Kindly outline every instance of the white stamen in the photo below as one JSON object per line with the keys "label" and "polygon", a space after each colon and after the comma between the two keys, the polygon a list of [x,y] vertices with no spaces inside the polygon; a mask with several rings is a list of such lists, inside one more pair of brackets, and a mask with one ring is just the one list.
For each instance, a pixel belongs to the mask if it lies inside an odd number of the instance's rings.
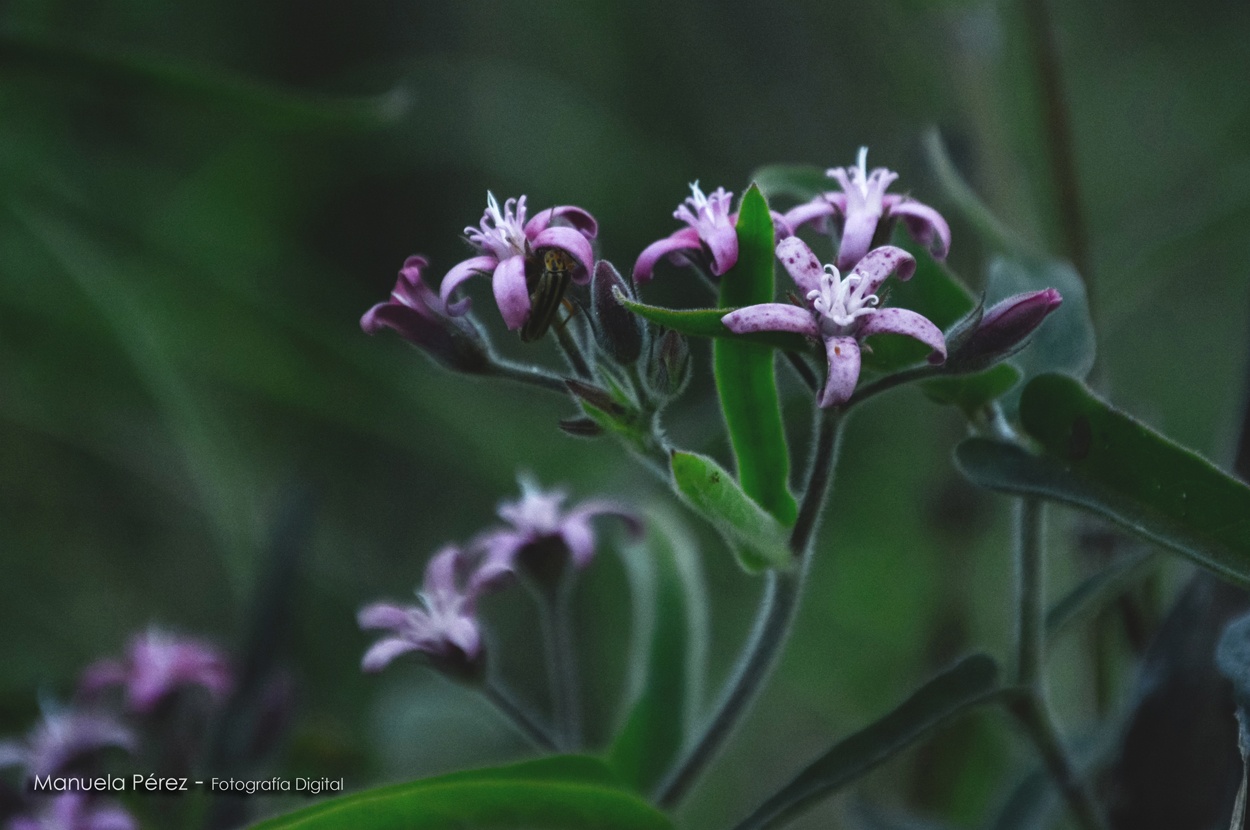
{"label": "white stamen", "polygon": [[863,295],[865,285],[862,275],[853,272],[843,279],[834,265],[827,265],[820,281],[820,288],[811,290],[807,296],[824,328],[829,329],[824,323],[831,323],[834,330],[827,330],[827,334],[836,335],[846,334],[844,329],[852,325],[857,319],[873,314],[880,299],[874,294]]}

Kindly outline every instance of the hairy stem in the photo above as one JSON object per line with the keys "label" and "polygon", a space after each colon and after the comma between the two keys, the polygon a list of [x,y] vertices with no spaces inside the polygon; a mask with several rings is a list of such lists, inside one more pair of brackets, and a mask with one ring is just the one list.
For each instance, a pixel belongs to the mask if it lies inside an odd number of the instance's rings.
{"label": "hairy stem", "polygon": [[822,410],[819,415],[816,441],[806,489],[789,545],[795,559],[794,568],[786,572],[769,571],[765,592],[749,642],[727,682],[720,701],[700,736],[664,779],[656,793],[660,807],[671,808],[677,805],[731,733],[755,697],[771,670],[781,647],[787,640],[804,584],[812,538],[833,476],[841,419],[835,410]]}
{"label": "hairy stem", "polygon": [[566,324],[556,324],[550,328],[555,334],[557,342],[575,374],[583,380],[592,380],[592,373],[585,359],[577,340]]}
{"label": "hairy stem", "polygon": [[477,687],[481,694],[523,734],[538,748],[553,752],[557,750],[556,742],[548,732],[498,681],[488,680]]}
{"label": "hairy stem", "polygon": [[568,389],[563,379],[542,368],[500,361],[495,363],[490,374],[493,376],[557,393],[564,397],[568,397]]}
{"label": "hairy stem", "polygon": [[907,383],[932,377],[942,374],[942,366],[923,365],[888,375],[859,388],[841,408],[844,412],[872,397],[886,391]]}

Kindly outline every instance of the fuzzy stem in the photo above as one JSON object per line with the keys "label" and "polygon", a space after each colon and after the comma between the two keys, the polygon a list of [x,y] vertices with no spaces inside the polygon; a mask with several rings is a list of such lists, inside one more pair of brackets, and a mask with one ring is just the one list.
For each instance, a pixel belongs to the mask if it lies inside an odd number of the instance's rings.
{"label": "fuzzy stem", "polygon": [[489,374],[496,377],[554,392],[567,397],[568,390],[563,379],[541,368],[506,362],[496,361]]}
{"label": "fuzzy stem", "polygon": [[1044,504],[1039,498],[1022,498],[1016,504],[1016,515],[1017,639],[1016,658],[1017,683],[1022,686],[1041,691],[1043,686],[1044,638]]}
{"label": "fuzzy stem", "polygon": [[672,769],[657,789],[657,803],[668,810],[678,804],[736,726],[770,673],[782,646],[787,640],[804,584],[813,535],[831,482],[837,450],[841,419],[835,410],[821,410],[819,416],[818,429],[808,483],[789,545],[796,562],[790,571],[769,571],[764,597],[758,612],[750,641],[726,684],[721,700],[697,741]]}
{"label": "fuzzy stem", "polygon": [[575,374],[584,381],[592,379],[592,373],[587,363],[575,336],[569,330],[567,324],[557,324],[550,328],[554,332],[559,345]]}
{"label": "fuzzy stem", "polygon": [[547,644],[548,671],[557,728],[557,743],[562,750],[576,749],[581,744],[581,727],[578,673],[570,625],[570,583],[565,579],[559,585],[540,590],[539,595],[542,623]]}
{"label": "fuzzy stem", "polygon": [[556,742],[544,727],[497,681],[487,680],[478,687],[479,692],[524,735],[538,748],[553,752],[557,750]]}

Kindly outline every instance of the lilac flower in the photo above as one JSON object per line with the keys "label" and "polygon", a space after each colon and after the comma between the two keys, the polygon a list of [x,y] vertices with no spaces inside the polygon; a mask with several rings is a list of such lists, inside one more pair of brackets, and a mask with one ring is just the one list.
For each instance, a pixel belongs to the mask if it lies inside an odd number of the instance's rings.
{"label": "lilac flower", "polygon": [[961,356],[972,357],[1004,355],[1011,352],[1039,327],[1046,317],[1061,305],[1062,297],[1056,289],[1048,288],[1040,291],[1026,292],[1012,296],[996,304],[984,313],[979,323],[960,350]]}
{"label": "lilac flower", "polygon": [[577,569],[585,568],[593,558],[595,550],[595,538],[591,520],[597,516],[612,515],[622,519],[631,533],[637,536],[642,534],[644,528],[639,518],[620,504],[606,500],[587,500],[566,512],[561,508],[568,495],[562,490],[543,491],[532,481],[522,477],[522,495],[521,500],[501,503],[497,514],[512,527],[486,533],[476,541],[486,561],[499,571],[515,569],[519,565],[531,565],[525,560],[532,555],[555,553],[562,563],[566,555]]}
{"label": "lilac flower", "polygon": [[233,685],[232,673],[226,657],[215,647],[202,641],[172,634],[153,627],[131,638],[124,660],[104,659],[88,666],[80,680],[80,691],[89,698],[110,686],[123,686],[129,709],[142,714],[150,713],[173,693],[185,686],[202,686],[216,699],[224,698]]}
{"label": "lilac flower", "polygon": [[93,803],[85,793],[75,792],[65,792],[45,802],[37,814],[14,817],[7,825],[7,830],[137,830],[138,825],[130,814],[120,807],[114,805]]}
{"label": "lilac flower", "polygon": [[451,315],[442,299],[423,281],[422,273],[430,264],[424,256],[411,256],[405,262],[389,299],[370,308],[362,317],[360,323],[366,333],[373,334],[390,327],[411,343],[426,351],[450,369],[470,373],[481,373],[489,367],[490,356],[475,325],[464,317]]}
{"label": "lilac flower", "polygon": [[447,546],[432,558],[426,568],[422,589],[417,593],[422,606],[403,606],[385,602],[368,605],[358,613],[358,623],[362,629],[388,630],[390,634],[377,641],[363,656],[362,669],[367,672],[378,672],[401,654],[417,651],[426,655],[437,668],[470,675],[478,666],[482,651],[481,633],[475,615],[477,597],[507,576],[506,571],[488,563],[471,570],[466,579],[462,579],[462,572],[468,569],[469,561],[465,552],[457,546]]}
{"label": "lilac flower", "polygon": [[885,168],[876,168],[869,173],[866,166],[867,148],[861,146],[856,167],[829,169],[826,174],[839,182],[843,192],[827,192],[808,203],[798,206],[785,214],[785,220],[794,231],[808,222],[819,221],[825,229],[831,216],[839,223],[841,240],[835,266],[842,271],[852,269],[868,252],[878,237],[882,222],[888,222],[878,242],[888,241],[888,230],[896,219],[902,219],[911,235],[920,243],[926,245],[936,258],[944,259],[950,247],[950,230],[944,218],[934,209],[903,195],[885,193],[899,175]]}
{"label": "lilac flower", "polygon": [[83,711],[66,710],[45,715],[41,723],[35,727],[24,741],[0,742],[0,768],[23,765],[29,777],[55,775],[64,771],[85,756],[110,746],[132,751],[136,748],[135,736],[126,727],[106,715]]}
{"label": "lilac flower", "polygon": [[[521,328],[529,317],[531,305],[526,268],[536,262],[534,254],[538,250],[552,248],[561,250],[578,264],[572,280],[580,284],[588,282],[593,266],[593,253],[590,242],[597,234],[597,223],[589,213],[579,207],[565,206],[549,208],[527,221],[526,196],[506,200],[502,210],[493,194],[488,192],[488,205],[478,228],[466,227],[465,233],[469,243],[481,253],[456,265],[444,277],[440,291],[447,313],[458,317],[468,310],[470,300],[449,301],[452,294],[463,282],[476,274],[491,274],[495,298],[506,325],[513,330]],[[551,223],[558,218],[571,226],[555,226]]]}
{"label": "lilac flower", "polygon": [[835,265],[827,265],[823,268],[808,246],[795,236],[782,241],[777,248],[777,255],[808,300],[809,309],[790,304],[770,303],[749,306],[726,314],[721,321],[734,333],[769,331],[793,332],[824,340],[829,365],[827,380],[818,400],[820,407],[838,406],[849,400],[857,384],[861,364],[860,341],[871,335],[884,333],[903,334],[931,347],[930,362],[939,363],[945,359],[946,350],[944,334],[931,322],[916,312],[900,308],[877,308],[879,299],[875,292],[892,272],[902,280],[910,279],[915,267],[914,257],[894,246],[884,246],[869,252],[844,279]]}

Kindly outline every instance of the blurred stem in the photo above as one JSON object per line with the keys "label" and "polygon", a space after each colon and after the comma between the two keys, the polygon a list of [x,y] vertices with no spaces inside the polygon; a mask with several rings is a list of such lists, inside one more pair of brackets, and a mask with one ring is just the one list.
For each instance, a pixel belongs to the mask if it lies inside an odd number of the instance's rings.
{"label": "blurred stem", "polygon": [[663,780],[657,792],[657,802],[662,808],[671,809],[678,804],[739,722],[768,676],[783,645],[787,641],[802,591],[810,558],[811,542],[831,482],[840,434],[841,418],[836,410],[819,410],[817,436],[805,494],[788,544],[796,562],[789,571],[769,571],[763,599],[756,618],[751,638],[727,682],[719,704],[698,739]]}
{"label": "blurred stem", "polygon": [[579,680],[570,624],[571,574],[566,573],[557,585],[542,587],[538,594],[543,628],[547,646],[548,671],[557,732],[556,743],[561,750],[577,749],[581,742]]}
{"label": "blurred stem", "polygon": [[1080,830],[1109,830],[1106,822],[1068,755],[1059,732],[1044,696],[1036,688],[1026,688],[1009,700],[1009,709],[1022,725],[1041,757],[1049,773],[1058,786]]}
{"label": "blurred stem", "polygon": [[477,687],[481,694],[523,734],[538,748],[554,752],[559,748],[553,738],[521,704],[497,681],[488,679]]}
{"label": "blurred stem", "polygon": [[491,375],[519,383],[558,393],[563,397],[567,397],[568,390],[563,380],[557,376],[537,367],[498,361],[493,364]]}
{"label": "blurred stem", "polygon": [[858,389],[842,407],[844,412],[872,397],[901,385],[935,376],[942,374],[942,367],[926,364],[891,374],[876,380]]}
{"label": "blurred stem", "polygon": [[1016,525],[1017,629],[1016,668],[1018,685],[1041,690],[1044,655],[1044,523],[1045,517],[1044,504],[1039,498],[1019,498],[1016,507]]}
{"label": "blurred stem", "polygon": [[592,380],[592,374],[578,343],[567,324],[557,324],[550,327],[555,334],[558,343],[563,353],[575,374],[583,380]]}

